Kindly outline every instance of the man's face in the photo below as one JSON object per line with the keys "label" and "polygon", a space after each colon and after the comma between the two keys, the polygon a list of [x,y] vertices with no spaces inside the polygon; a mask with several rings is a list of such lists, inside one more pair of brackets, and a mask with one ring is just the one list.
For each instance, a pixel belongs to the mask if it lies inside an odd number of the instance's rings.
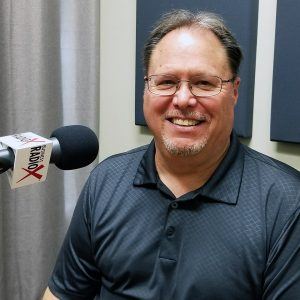
{"label": "man's face", "polygon": [[[154,136],[157,150],[183,156],[196,155],[205,149],[207,153],[213,153],[219,148],[224,147],[229,144],[230,134],[233,126],[234,110],[238,95],[239,78],[233,82],[223,84],[222,90],[218,95],[210,97],[196,97],[192,95],[186,82],[182,82],[178,91],[173,96],[161,96],[152,94],[145,87],[144,96],[144,113],[146,121]],[[192,27],[177,29],[167,34],[156,46],[151,57],[147,76],[163,74],[173,75],[182,80],[187,80],[196,75],[204,74],[217,76],[225,80],[231,79],[233,75],[230,69],[226,52],[215,35],[208,30]]]}

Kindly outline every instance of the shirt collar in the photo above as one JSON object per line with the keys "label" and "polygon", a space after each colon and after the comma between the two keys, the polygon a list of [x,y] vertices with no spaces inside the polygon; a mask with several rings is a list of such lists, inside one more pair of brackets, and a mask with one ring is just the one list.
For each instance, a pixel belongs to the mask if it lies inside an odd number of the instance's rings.
{"label": "shirt collar", "polygon": [[156,168],[155,161],[155,145],[154,140],[152,140],[144,155],[143,156],[141,161],[138,167],[136,175],[134,181],[134,185],[140,186],[144,186],[155,185],[155,187],[157,183],[159,178],[158,175]]}
{"label": "shirt collar", "polygon": [[[242,179],[244,161],[243,156],[244,156],[242,148],[234,131],[231,136],[230,146],[226,155],[209,180],[200,188],[192,192],[192,197],[193,199],[199,196],[205,197],[209,200],[231,204],[236,204]],[[134,181],[134,185],[139,186],[144,186],[153,187],[157,186],[159,179],[155,164],[155,145],[153,140],[144,154],[137,171]]]}

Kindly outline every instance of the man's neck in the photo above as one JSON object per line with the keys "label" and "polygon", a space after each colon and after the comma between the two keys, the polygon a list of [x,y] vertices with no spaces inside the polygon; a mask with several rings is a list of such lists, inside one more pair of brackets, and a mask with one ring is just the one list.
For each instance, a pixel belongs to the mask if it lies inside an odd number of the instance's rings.
{"label": "man's neck", "polygon": [[229,147],[229,140],[224,147],[212,153],[205,147],[198,155],[184,157],[176,156],[164,151],[162,152],[156,149],[155,161],[158,174],[161,180],[172,192],[177,198],[204,185],[210,178],[225,156]]}

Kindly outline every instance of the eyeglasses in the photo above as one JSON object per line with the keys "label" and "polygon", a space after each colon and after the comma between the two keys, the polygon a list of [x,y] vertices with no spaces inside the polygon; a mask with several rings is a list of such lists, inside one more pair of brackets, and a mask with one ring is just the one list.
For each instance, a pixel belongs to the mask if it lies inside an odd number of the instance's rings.
{"label": "eyeglasses", "polygon": [[223,84],[235,81],[235,76],[228,80],[224,80],[218,76],[204,75],[199,75],[195,76],[188,80],[179,80],[176,76],[163,74],[161,75],[152,75],[144,78],[145,82],[147,82],[148,90],[152,93],[156,95],[165,96],[170,96],[175,94],[179,90],[181,82],[187,82],[191,93],[197,97],[209,97],[217,95],[221,92]]}

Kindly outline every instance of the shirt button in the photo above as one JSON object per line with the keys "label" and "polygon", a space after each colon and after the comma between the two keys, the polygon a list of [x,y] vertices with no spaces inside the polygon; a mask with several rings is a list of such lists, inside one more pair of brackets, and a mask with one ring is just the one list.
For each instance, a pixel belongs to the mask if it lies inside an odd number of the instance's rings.
{"label": "shirt button", "polygon": [[166,235],[170,237],[171,236],[174,234],[175,230],[176,229],[172,226],[168,226],[170,227],[167,227],[166,231]]}
{"label": "shirt button", "polygon": [[172,201],[171,206],[173,209],[177,209],[178,207],[178,203],[177,202],[173,202]]}

